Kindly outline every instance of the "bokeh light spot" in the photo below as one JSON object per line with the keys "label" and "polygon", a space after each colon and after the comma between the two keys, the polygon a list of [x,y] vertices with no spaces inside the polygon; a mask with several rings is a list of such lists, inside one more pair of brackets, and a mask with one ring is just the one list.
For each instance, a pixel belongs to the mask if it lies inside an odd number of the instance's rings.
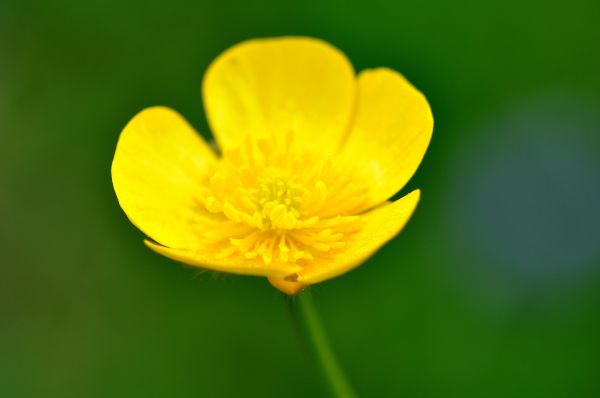
{"label": "bokeh light spot", "polygon": [[600,262],[600,170],[598,138],[600,123],[598,108],[588,101],[578,98],[554,94],[520,104],[477,130],[468,143],[457,151],[450,186],[450,231],[468,260],[470,270],[487,265],[484,274],[517,284],[517,288],[529,290],[543,287],[570,284],[578,280]]}

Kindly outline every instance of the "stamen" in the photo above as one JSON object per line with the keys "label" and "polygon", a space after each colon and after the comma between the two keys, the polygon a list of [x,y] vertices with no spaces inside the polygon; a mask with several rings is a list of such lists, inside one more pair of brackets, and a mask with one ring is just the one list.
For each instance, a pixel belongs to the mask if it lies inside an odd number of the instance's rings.
{"label": "stamen", "polygon": [[282,139],[270,141],[263,139],[253,141],[248,137],[239,148],[224,151],[223,156],[205,186],[199,189],[197,202],[204,217],[199,215],[196,227],[202,245],[217,258],[239,257],[249,259],[259,259],[266,264],[281,263],[303,264],[316,258],[330,256],[345,247],[354,233],[360,229],[358,217],[353,215],[366,203],[367,186],[357,183],[356,175],[342,167],[337,167],[331,158],[320,159],[316,152],[295,147],[294,132],[288,132]]}

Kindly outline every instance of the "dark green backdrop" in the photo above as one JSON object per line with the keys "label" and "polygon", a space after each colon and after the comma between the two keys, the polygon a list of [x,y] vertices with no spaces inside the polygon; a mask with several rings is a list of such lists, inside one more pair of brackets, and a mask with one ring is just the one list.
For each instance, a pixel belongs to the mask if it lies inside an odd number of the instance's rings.
{"label": "dark green backdrop", "polygon": [[187,268],[150,252],[142,243],[143,235],[129,223],[116,202],[110,179],[110,165],[119,132],[132,115],[148,105],[163,104],[177,109],[208,137],[200,96],[200,78],[212,59],[229,46],[246,38],[294,34],[321,37],[342,49],[359,69],[384,65],[403,72],[430,100],[436,121],[433,141],[420,169],[407,188],[422,188],[422,202],[405,231],[359,269],[312,289],[321,315],[342,361],[362,397],[600,397],[600,142],[600,51],[600,8],[597,1],[495,2],[396,1],[240,2],[219,1],[57,2],[0,1],[0,397],[283,397],[324,396],[327,391],[311,358],[294,331],[283,298],[262,279],[215,275]]}

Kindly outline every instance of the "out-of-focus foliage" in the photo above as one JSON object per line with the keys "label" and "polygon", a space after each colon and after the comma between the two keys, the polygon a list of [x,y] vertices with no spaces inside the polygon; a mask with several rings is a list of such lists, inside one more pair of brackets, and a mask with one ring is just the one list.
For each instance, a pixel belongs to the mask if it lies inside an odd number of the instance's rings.
{"label": "out-of-focus foliage", "polygon": [[130,117],[146,106],[161,104],[176,108],[209,138],[200,98],[200,84],[206,65],[227,47],[246,38],[294,34],[321,37],[342,49],[358,69],[385,65],[404,73],[430,100],[436,120],[433,142],[418,172],[404,192],[419,186],[423,193],[419,208],[404,232],[359,269],[312,290],[333,342],[358,390],[363,396],[448,397],[594,397],[600,395],[600,210],[600,142],[599,4],[590,1],[508,2],[358,2],[330,1],[294,3],[274,2],[173,1],[165,2],[1,2],[0,10],[0,395],[10,397],[130,397],[321,396],[327,391],[310,356],[293,329],[281,296],[262,279],[215,275],[186,268],[149,251],[117,205],[110,179],[110,166],[118,134]]}

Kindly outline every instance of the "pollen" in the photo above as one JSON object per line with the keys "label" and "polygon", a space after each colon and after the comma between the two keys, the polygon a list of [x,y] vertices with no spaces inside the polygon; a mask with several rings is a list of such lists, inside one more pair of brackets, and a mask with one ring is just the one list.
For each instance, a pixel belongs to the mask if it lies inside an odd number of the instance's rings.
{"label": "pollen", "polygon": [[247,139],[238,147],[224,151],[223,155],[204,183],[197,198],[198,214],[195,218],[201,245],[206,252],[213,253],[216,258],[238,257],[242,259],[258,259],[267,264],[286,263],[305,265],[316,258],[332,256],[343,249],[360,227],[358,212],[366,202],[367,186],[347,167],[339,167],[330,158],[319,156],[319,152],[295,142],[293,133],[289,133],[280,142]]}

